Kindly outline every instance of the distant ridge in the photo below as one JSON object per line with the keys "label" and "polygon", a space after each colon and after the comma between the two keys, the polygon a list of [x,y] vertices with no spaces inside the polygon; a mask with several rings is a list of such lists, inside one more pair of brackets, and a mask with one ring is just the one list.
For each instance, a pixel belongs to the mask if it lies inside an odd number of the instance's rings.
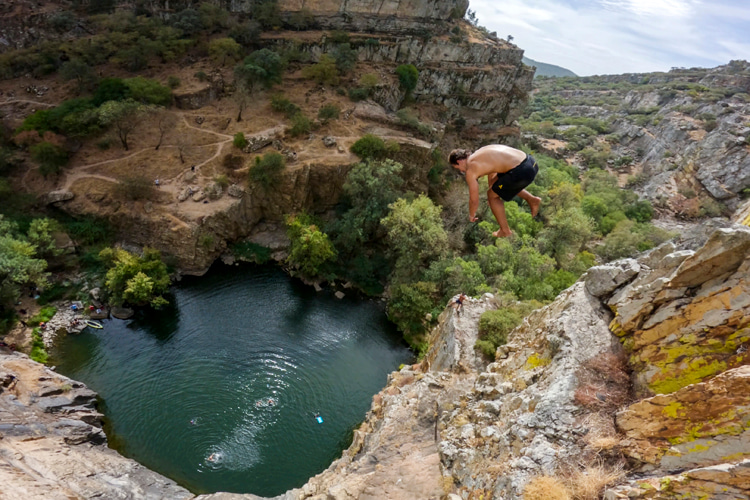
{"label": "distant ridge", "polygon": [[536,66],[536,70],[535,77],[540,76],[552,76],[559,77],[570,76],[574,77],[579,76],[567,69],[559,66],[535,61],[526,57],[522,58],[523,63],[529,66]]}

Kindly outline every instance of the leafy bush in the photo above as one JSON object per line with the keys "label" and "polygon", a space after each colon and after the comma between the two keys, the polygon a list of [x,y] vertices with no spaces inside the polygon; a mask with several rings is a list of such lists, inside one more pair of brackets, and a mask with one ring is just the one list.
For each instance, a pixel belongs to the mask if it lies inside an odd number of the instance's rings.
{"label": "leafy bush", "polygon": [[238,132],[234,135],[233,142],[233,146],[236,148],[243,151],[246,146],[247,148],[248,142],[243,132]]}
{"label": "leafy bush", "polygon": [[503,308],[503,309],[487,311],[480,316],[479,325],[479,338],[476,343],[476,347],[480,349],[487,356],[494,359],[497,348],[507,342],[507,334],[522,322],[522,317],[516,310],[509,308]]}
{"label": "leafy bush", "polygon": [[138,102],[145,104],[151,104],[163,106],[168,106],[171,102],[172,96],[170,88],[160,84],[156,81],[139,76],[133,78],[125,79],[124,82],[130,91],[128,97]]}
{"label": "leafy bush", "polygon": [[293,118],[297,114],[301,112],[301,110],[298,106],[294,104],[288,99],[281,94],[274,94],[271,99],[271,106],[274,111],[282,112],[289,118]]}
{"label": "leafy bush", "polygon": [[309,118],[300,112],[293,116],[291,122],[291,126],[288,130],[288,133],[293,137],[297,137],[309,134],[312,128],[312,124]]}
{"label": "leafy bush", "polygon": [[297,216],[288,216],[286,220],[287,232],[291,245],[287,262],[302,272],[305,276],[314,277],[320,273],[322,267],[329,261],[335,260],[336,252],[327,235],[318,229],[308,216],[301,214]]}
{"label": "leafy bush", "polygon": [[323,54],[320,58],[318,63],[312,65],[304,68],[302,72],[303,77],[313,80],[319,84],[338,85],[339,81],[339,70],[337,67],[336,60],[331,56],[327,54]]}
{"label": "leafy bush", "polygon": [[32,158],[40,164],[40,171],[44,177],[51,174],[57,174],[62,166],[66,164],[69,157],[68,152],[59,146],[45,141],[31,147],[30,151]]}
{"label": "leafy bush", "polygon": [[169,88],[174,89],[178,88],[180,86],[181,82],[179,78],[173,75],[169,76],[167,80],[167,84]]}
{"label": "leafy bush", "polygon": [[396,72],[401,87],[409,94],[416,88],[418,80],[419,73],[416,67],[411,64],[406,64],[404,65],[400,65],[396,68]]}
{"label": "leafy bush", "polygon": [[348,89],[348,95],[350,99],[354,102],[358,102],[366,99],[370,96],[371,92],[367,89],[362,87],[357,87]]}
{"label": "leafy bush", "polygon": [[409,284],[403,284],[393,287],[388,303],[387,313],[389,318],[404,334],[406,340],[413,346],[417,345],[422,339],[421,337],[425,332],[430,321],[425,318],[435,307],[437,303],[437,288],[436,283],[420,281]]}
{"label": "leafy bush", "polygon": [[350,151],[363,159],[378,159],[384,157],[387,151],[386,143],[380,138],[371,134],[365,134],[350,147]]}
{"label": "leafy bush", "polygon": [[249,177],[252,182],[256,182],[267,189],[277,185],[281,180],[281,173],[285,167],[285,159],[283,155],[275,152],[271,152],[259,157],[255,157],[255,164],[250,168]]}
{"label": "leafy bush", "polygon": [[322,123],[326,123],[331,120],[339,117],[340,112],[340,108],[334,104],[326,104],[320,108],[318,114],[318,118]]}
{"label": "leafy bush", "polygon": [[170,282],[166,265],[161,259],[161,255],[159,251],[145,247],[141,257],[121,249],[106,248],[98,255],[108,268],[106,275],[105,285],[110,295],[110,302],[115,305],[120,305],[127,303],[134,305],[150,305],[157,309],[169,303],[163,296],[167,291]]}

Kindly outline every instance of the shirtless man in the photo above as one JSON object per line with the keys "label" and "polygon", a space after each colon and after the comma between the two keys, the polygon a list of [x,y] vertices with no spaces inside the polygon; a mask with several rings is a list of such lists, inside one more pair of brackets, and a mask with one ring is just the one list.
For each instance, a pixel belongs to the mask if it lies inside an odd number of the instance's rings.
{"label": "shirtless man", "polygon": [[474,152],[461,149],[453,150],[449,156],[449,164],[464,174],[469,190],[469,209],[470,221],[477,221],[476,213],[479,203],[479,193],[478,178],[487,176],[490,188],[487,192],[488,201],[492,212],[500,226],[499,230],[492,234],[497,237],[506,237],[512,234],[505,215],[504,201],[509,201],[516,195],[528,202],[533,217],[538,213],[541,198],[534,196],[524,189],[533,181],[538,171],[538,166],[534,158],[520,150],[503,145],[487,145]]}

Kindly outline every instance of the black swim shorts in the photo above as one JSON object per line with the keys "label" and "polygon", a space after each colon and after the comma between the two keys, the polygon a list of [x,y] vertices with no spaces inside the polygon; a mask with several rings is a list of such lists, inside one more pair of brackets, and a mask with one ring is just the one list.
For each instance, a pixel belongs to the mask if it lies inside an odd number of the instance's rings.
{"label": "black swim shorts", "polygon": [[505,201],[509,201],[527,186],[532,183],[538,172],[538,166],[536,161],[531,155],[527,155],[526,159],[517,166],[505,173],[499,174],[491,189]]}

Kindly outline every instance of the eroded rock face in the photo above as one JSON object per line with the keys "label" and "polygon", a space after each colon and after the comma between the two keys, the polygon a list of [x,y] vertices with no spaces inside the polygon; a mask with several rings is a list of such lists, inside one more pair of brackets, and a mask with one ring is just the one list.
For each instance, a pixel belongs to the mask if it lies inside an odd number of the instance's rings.
{"label": "eroded rock face", "polygon": [[101,428],[101,415],[95,409],[96,394],[80,383],[60,375],[18,353],[0,352],[0,465],[0,483],[3,498],[13,499],[46,500],[54,498],[191,499],[192,494],[170,480],[151,471],[134,461],[123,457],[106,446],[106,437]]}
{"label": "eroded rock face", "polygon": [[729,229],[718,229],[698,252],[684,251],[672,252],[660,258],[663,253],[672,249],[668,243],[643,260],[644,268],[634,280],[617,291],[607,303],[617,314],[610,326],[613,332],[621,337],[630,354],[630,361],[635,373],[636,390],[641,394],[656,393],[661,394],[670,393],[734,367],[749,363],[744,351],[750,343],[750,259],[750,227],[736,226]]}

